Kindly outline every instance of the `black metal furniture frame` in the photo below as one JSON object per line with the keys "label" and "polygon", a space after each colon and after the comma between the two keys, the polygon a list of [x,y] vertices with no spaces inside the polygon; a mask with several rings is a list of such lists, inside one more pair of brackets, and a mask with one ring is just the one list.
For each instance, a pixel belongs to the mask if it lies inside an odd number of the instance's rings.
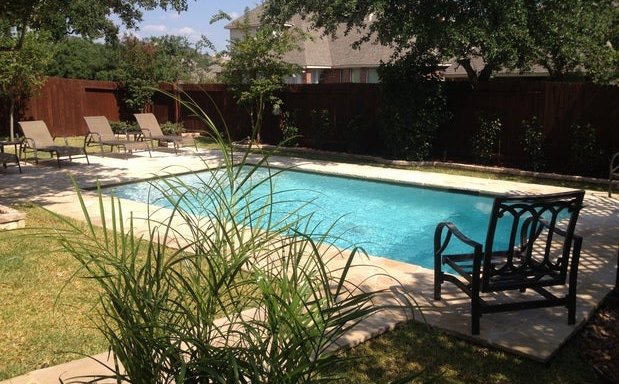
{"label": "black metal furniture frame", "polygon": [[[584,196],[584,190],[545,195],[496,197],[494,201],[484,246],[464,235],[452,222],[439,223],[435,231],[434,244],[435,267],[434,274],[434,300],[441,300],[441,283],[448,281],[455,284],[471,298],[472,334],[480,334],[480,318],[484,313],[488,313],[557,306],[565,306],[568,310],[568,324],[575,324],[577,274],[582,238],[574,233]],[[498,300],[494,301],[482,299],[482,294],[505,291],[519,291],[523,293],[528,289],[535,291],[539,296],[514,295],[513,301]],[[472,249],[470,253],[446,254],[453,237]],[[566,295],[559,297],[545,289],[551,286],[564,286],[568,282]],[[441,268],[447,264],[457,275],[447,273]]]}
{"label": "black metal furniture frame", "polygon": [[[15,163],[18,167],[19,173],[23,173],[22,172],[20,161],[19,152],[21,152],[21,141],[13,140],[15,141],[0,141],[0,161],[5,169],[7,168],[7,163]],[[14,146],[14,152],[12,153],[5,152],[4,147],[10,145]]]}
{"label": "black metal furniture frame", "polygon": [[618,152],[613,155],[613,156],[610,162],[609,169],[608,193],[608,197],[612,197],[612,189],[613,183],[615,180],[619,180],[619,152]]}

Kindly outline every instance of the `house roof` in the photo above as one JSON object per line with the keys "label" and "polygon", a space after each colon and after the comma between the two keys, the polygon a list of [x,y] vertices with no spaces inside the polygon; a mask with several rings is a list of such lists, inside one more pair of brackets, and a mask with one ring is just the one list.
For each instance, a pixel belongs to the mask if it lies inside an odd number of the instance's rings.
{"label": "house roof", "polygon": [[[299,48],[284,55],[284,61],[296,64],[304,68],[376,68],[383,62],[389,61],[394,52],[393,48],[379,44],[373,39],[360,45],[358,49],[353,49],[352,45],[366,35],[367,30],[354,28],[347,32],[344,24],[340,25],[335,34],[336,38],[324,35],[323,31],[312,28],[311,23],[299,15],[295,15],[287,22],[290,26],[298,28],[310,37],[299,44]],[[264,5],[260,5],[224,26],[231,30],[240,29],[246,19],[250,28],[258,28],[261,24],[261,18],[264,11]],[[547,76],[548,72],[542,67],[534,64],[531,69],[522,73],[505,69],[497,71],[493,75],[498,77],[519,75],[530,76]],[[466,78],[467,74],[463,67],[456,63],[446,63],[447,68],[442,71],[444,76],[448,78]],[[483,61],[480,57],[472,58],[472,64],[474,68],[483,68]]]}
{"label": "house roof", "polygon": [[264,13],[264,5],[260,5],[250,10],[245,13],[240,17],[233,20],[223,27],[226,29],[239,29],[243,23],[247,20],[249,27],[256,27],[260,26],[262,14]]}
{"label": "house roof", "polygon": [[[333,68],[378,67],[381,61],[388,61],[393,52],[392,48],[371,42],[367,42],[360,45],[359,49],[351,49],[352,44],[365,36],[366,31],[354,29],[346,33],[344,25],[339,27],[336,34],[337,38],[325,36],[322,30],[313,29],[309,21],[295,14],[287,24],[301,30],[311,38],[306,39],[299,44],[299,49],[287,53],[284,57],[284,61],[296,64],[306,68]],[[261,15],[264,11],[264,6],[260,5],[226,25],[225,28],[232,30],[241,28],[246,19],[250,28],[257,28],[260,24]]]}

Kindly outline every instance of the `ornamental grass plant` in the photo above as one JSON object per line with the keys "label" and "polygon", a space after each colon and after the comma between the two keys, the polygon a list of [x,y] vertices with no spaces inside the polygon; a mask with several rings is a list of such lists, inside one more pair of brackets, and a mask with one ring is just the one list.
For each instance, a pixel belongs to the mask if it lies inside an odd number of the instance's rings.
{"label": "ornamental grass plant", "polygon": [[[337,249],[331,245],[335,239],[346,235],[333,230],[319,231],[315,215],[298,211],[281,214],[273,175],[280,171],[268,167],[268,155],[249,161],[249,152],[235,153],[206,114],[190,100],[183,105],[202,119],[222,151],[222,166],[198,177],[198,183],[191,185],[174,176],[153,181],[150,189],[172,207],[161,220],[163,210],[149,203],[147,218],[126,217],[119,199],[104,196],[99,189],[97,212],[89,212],[83,195],[76,186],[86,225],[77,225],[68,221],[65,229],[50,233],[80,265],[74,276],[92,281],[98,296],[95,323],[109,345],[116,364],[107,367],[107,374],[71,378],[72,382],[97,382],[108,379],[133,383],[278,383],[333,382],[339,375],[327,368],[348,359],[338,352],[339,338],[366,318],[386,309],[413,309],[412,301],[383,304],[376,299],[387,291],[367,288],[364,280],[353,279],[353,270],[364,266],[356,260],[365,254],[361,248]],[[258,167],[268,168],[266,176],[257,176]],[[103,231],[99,230],[95,216],[99,216]],[[267,193],[258,191],[266,186]],[[303,206],[313,203],[301,201]]]}

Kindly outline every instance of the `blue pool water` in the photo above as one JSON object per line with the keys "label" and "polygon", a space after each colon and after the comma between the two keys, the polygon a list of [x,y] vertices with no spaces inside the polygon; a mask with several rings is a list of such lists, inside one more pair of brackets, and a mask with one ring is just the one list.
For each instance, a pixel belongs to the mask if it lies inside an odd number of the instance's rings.
{"label": "blue pool water", "polygon": [[[283,212],[314,213],[311,219],[316,232],[327,231],[333,223],[338,222],[331,232],[341,236],[333,241],[338,246],[347,247],[353,244],[362,246],[369,254],[433,268],[433,237],[436,224],[442,221],[453,221],[466,235],[482,243],[485,236],[492,201],[490,197],[450,192],[404,185],[286,170],[273,178],[276,204],[276,215]],[[119,197],[169,207],[169,203],[161,199],[148,181],[115,187],[104,191]],[[208,174],[202,173],[197,175],[191,174],[179,177],[184,183],[197,185],[200,179],[209,179]],[[251,193],[259,201],[264,201],[263,196],[268,195],[269,187],[262,186]],[[261,168],[253,178],[261,181],[268,172]]]}

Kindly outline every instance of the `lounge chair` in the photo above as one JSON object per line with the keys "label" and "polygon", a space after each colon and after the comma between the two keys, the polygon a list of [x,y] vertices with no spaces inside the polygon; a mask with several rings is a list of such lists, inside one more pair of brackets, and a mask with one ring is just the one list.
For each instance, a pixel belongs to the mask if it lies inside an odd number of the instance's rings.
{"label": "lounge chair", "polygon": [[178,153],[179,146],[184,143],[194,145],[197,152],[197,145],[194,139],[191,137],[186,138],[180,135],[165,135],[162,131],[160,126],[154,114],[150,113],[140,113],[138,114],[134,114],[141,131],[141,138],[151,142],[156,141],[170,142],[173,143],[175,149],[175,153]]}
{"label": "lounge chair", "polygon": [[35,161],[38,165],[38,157],[37,153],[40,151],[50,153],[52,157],[56,156],[58,167],[60,167],[60,157],[68,157],[71,162],[72,157],[78,155],[84,155],[89,165],[89,157],[84,147],[70,146],[66,138],[64,138],[64,145],[60,145],[56,143],[44,121],[40,120],[34,121],[20,121],[19,125],[23,133],[24,138],[19,152],[26,153],[29,151],[33,152]]}
{"label": "lounge chair", "polygon": [[105,145],[109,146],[113,149],[115,147],[122,147],[126,154],[130,151],[140,149],[144,149],[148,151],[151,158],[152,156],[150,148],[146,142],[140,141],[132,141],[127,138],[125,139],[119,139],[114,133],[106,117],[104,116],[86,116],[84,118],[88,126],[89,132],[86,138],[85,146],[94,145],[99,145],[101,153],[104,154],[103,146]]}
{"label": "lounge chair", "polygon": [[618,152],[616,153],[615,153],[610,162],[609,170],[609,174],[608,197],[612,197],[612,187],[613,183],[615,180],[619,180],[619,152]]}
{"label": "lounge chair", "polygon": [[[434,300],[441,300],[441,283],[449,281],[465,292],[471,298],[472,335],[480,334],[480,318],[484,313],[488,313],[557,306],[565,306],[568,310],[568,324],[575,324],[577,274],[582,238],[574,233],[577,220],[584,196],[584,190],[547,195],[500,197],[494,200],[484,246],[464,235],[452,222],[439,223],[435,231],[434,244],[435,267],[434,274]],[[472,251],[446,254],[446,250],[453,253],[455,244]],[[558,296],[559,290],[552,294],[547,288],[560,285],[565,294]],[[527,288],[540,295],[524,295]],[[443,271],[442,264],[448,265],[452,271]],[[452,239],[460,241],[451,244]],[[505,295],[497,295],[500,291]]]}

